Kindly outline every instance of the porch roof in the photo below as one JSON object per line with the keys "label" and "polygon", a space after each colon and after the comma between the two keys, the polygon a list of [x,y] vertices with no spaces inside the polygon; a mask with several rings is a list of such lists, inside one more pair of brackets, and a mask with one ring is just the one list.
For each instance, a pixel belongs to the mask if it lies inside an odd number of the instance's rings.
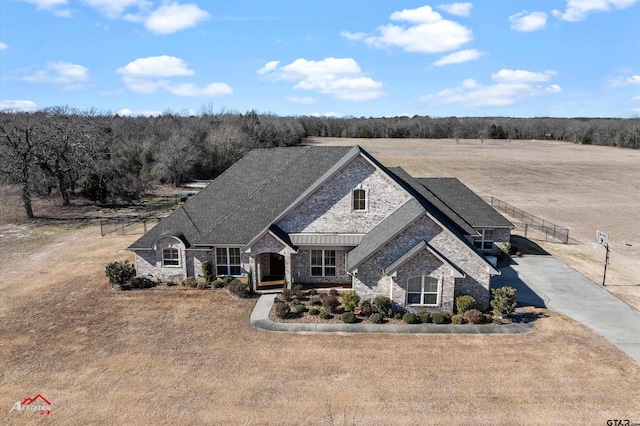
{"label": "porch roof", "polygon": [[295,234],[289,234],[292,243],[297,246],[323,246],[346,247],[354,247],[359,245],[365,234],[330,234],[299,233]]}

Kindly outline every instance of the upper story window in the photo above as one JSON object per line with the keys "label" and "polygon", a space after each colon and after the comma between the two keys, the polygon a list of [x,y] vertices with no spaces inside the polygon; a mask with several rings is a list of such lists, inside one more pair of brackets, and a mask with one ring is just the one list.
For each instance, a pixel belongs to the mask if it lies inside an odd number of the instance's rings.
{"label": "upper story window", "polygon": [[481,229],[477,231],[482,235],[480,237],[476,237],[474,240],[475,247],[481,250],[489,250],[493,249],[494,237],[494,229]]}
{"label": "upper story window", "polygon": [[165,248],[162,252],[162,262],[163,266],[180,266],[179,251],[177,248]]}
{"label": "upper story window", "polygon": [[218,247],[216,250],[216,271],[218,276],[237,276],[241,275],[241,261],[240,248],[235,247]]}
{"label": "upper story window", "polygon": [[367,211],[367,191],[361,188],[353,189],[353,196],[352,194],[353,202],[353,211]]}

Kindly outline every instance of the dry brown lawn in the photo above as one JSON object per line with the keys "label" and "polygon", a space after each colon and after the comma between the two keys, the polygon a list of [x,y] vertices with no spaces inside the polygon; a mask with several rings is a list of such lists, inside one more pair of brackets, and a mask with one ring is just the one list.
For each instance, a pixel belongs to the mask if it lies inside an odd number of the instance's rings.
{"label": "dry brown lawn", "polygon": [[[0,424],[133,424],[417,424],[606,424],[607,419],[625,419],[640,423],[640,364],[586,327],[544,309],[534,331],[524,335],[372,335],[272,333],[253,328],[247,320],[255,301],[234,299],[224,290],[155,290],[112,292],[103,271],[109,261],[131,259],[131,254],[123,251],[137,236],[100,236],[98,226],[67,222],[21,223],[17,197],[6,195],[0,210],[0,247],[4,248],[0,271]],[[561,212],[560,195],[552,202],[549,189],[535,193],[529,179],[542,185],[555,169],[533,178],[532,162],[543,162],[544,151],[525,162],[528,177],[513,177],[505,159],[500,167],[478,160],[485,149],[499,151],[513,148],[467,146],[456,158],[464,175],[443,170],[448,161],[443,148],[434,157],[398,154],[388,158],[383,145],[357,140],[386,164],[401,164],[413,173],[456,175],[481,194],[494,195],[543,217],[570,225],[581,212],[569,194],[565,215],[542,209],[548,202]],[[52,402],[52,413],[44,418],[32,412],[8,413],[15,402],[40,393]],[[637,227],[629,230],[630,241],[639,242]],[[567,249],[591,251],[589,243]],[[619,217],[632,213],[622,202]],[[640,153],[622,151],[636,160]],[[609,147],[593,155],[605,156]],[[621,279],[617,269],[611,279]],[[608,230],[614,239],[613,222]],[[567,145],[573,149],[592,148]]]}
{"label": "dry brown lawn", "polygon": [[540,241],[542,247],[596,283],[602,284],[605,253],[605,249],[593,243],[597,229],[609,233],[611,255],[606,281],[608,290],[640,311],[640,150],[581,145],[558,141],[504,140],[465,140],[458,141],[443,139],[360,139],[318,138],[309,140],[310,144],[333,145],[360,145],[386,166],[401,166],[415,177],[456,177],[483,197],[489,198],[493,196],[555,224],[569,228],[573,243],[568,245]]}

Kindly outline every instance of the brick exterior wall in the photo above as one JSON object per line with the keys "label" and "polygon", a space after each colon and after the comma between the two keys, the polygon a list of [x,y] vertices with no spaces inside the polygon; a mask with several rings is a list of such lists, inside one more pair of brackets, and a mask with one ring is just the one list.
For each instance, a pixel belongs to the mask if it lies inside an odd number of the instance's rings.
{"label": "brick exterior wall", "polygon": [[[345,261],[346,251],[342,250],[335,250],[336,254],[336,276],[332,277],[328,276],[324,277],[319,277],[311,276],[311,249],[300,249],[297,254],[291,254],[293,283],[298,283],[319,284],[323,283],[330,284],[348,284],[352,281],[351,277],[347,272],[345,268]],[[324,248],[327,249],[331,250],[331,248]]]}
{"label": "brick exterior wall", "polygon": [[[400,206],[409,199],[409,195],[393,181],[362,157],[357,157],[344,167],[322,185],[306,200],[283,217],[277,224],[287,233],[366,233]],[[353,211],[352,191],[359,186],[367,191],[367,211]]]}
{"label": "brick exterior wall", "polygon": [[[156,250],[137,250],[135,253],[135,263],[137,275],[142,276],[151,276],[166,281],[170,280],[177,281],[186,277],[188,269],[187,264],[188,257],[186,254],[184,244],[177,238],[169,236],[158,238],[155,245]],[[175,248],[179,250],[180,265],[163,267],[162,264],[162,251],[166,248]]]}

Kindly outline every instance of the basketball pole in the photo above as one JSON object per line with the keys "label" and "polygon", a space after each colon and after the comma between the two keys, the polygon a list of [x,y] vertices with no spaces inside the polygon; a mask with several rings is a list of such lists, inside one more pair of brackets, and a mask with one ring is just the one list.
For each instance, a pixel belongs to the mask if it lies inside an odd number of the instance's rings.
{"label": "basketball pole", "polygon": [[604,267],[603,283],[602,284],[604,288],[605,284],[607,267],[607,266],[609,262],[609,256],[610,252],[609,250],[608,243],[604,245],[606,249],[606,255]]}

